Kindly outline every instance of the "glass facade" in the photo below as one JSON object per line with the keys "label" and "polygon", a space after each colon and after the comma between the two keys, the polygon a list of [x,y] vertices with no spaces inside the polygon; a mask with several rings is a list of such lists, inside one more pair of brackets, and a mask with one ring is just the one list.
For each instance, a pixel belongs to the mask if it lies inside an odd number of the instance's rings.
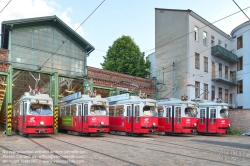
{"label": "glass facade", "polygon": [[86,58],[86,52],[78,47],[69,37],[64,35],[58,30],[52,26],[35,26],[31,27],[15,28],[11,33],[11,56],[9,56],[9,61],[11,61],[14,67],[18,67],[23,68],[37,70],[39,66],[43,66],[41,70],[48,72],[57,72],[60,74],[72,76],[82,76],[85,72],[84,62]]}

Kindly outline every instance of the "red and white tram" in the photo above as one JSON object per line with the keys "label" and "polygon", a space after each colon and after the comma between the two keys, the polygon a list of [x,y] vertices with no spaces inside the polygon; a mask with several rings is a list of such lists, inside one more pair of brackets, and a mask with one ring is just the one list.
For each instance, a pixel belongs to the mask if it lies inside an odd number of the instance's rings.
{"label": "red and white tram", "polygon": [[229,131],[230,125],[230,121],[228,117],[228,111],[229,107],[227,103],[221,103],[219,99],[216,103],[216,101],[203,101],[198,104],[197,103],[198,108],[197,123],[197,133],[199,134],[203,133],[204,134],[210,133],[217,134],[215,133],[223,134],[227,133]]}
{"label": "red and white tram", "polygon": [[13,109],[13,113],[12,126],[14,131],[18,131],[20,135],[41,134],[41,133],[45,134],[49,134],[53,133],[53,124],[54,120],[53,115],[53,100],[46,94],[40,94],[40,93],[32,95],[28,92],[25,92],[24,94],[19,101],[19,102],[14,105]]}
{"label": "red and white tram", "polygon": [[181,101],[181,99],[171,98],[167,100],[158,102],[158,114],[159,134],[172,134],[176,133],[183,134],[188,134],[196,131],[196,117],[197,113],[196,106],[195,102],[191,101],[189,101],[183,97]]}
{"label": "red and white tram", "polygon": [[108,108],[108,104],[109,104],[107,99],[103,98],[99,95],[95,96],[95,95],[90,97],[90,95],[83,95],[82,96],[80,92],[73,94],[60,99],[62,103],[59,103],[59,130],[65,130],[69,133],[68,134],[80,135],[89,134],[87,135],[94,134],[101,134],[108,133],[109,131],[109,123]]}
{"label": "red and white tram", "polygon": [[[110,102],[109,111],[110,133],[110,134],[129,135],[143,135],[157,132],[158,127],[157,106],[157,101],[152,99],[146,99],[141,98],[138,96],[131,96],[127,93],[128,94],[124,94],[110,97],[108,99]],[[116,100],[118,97],[118,101]]]}

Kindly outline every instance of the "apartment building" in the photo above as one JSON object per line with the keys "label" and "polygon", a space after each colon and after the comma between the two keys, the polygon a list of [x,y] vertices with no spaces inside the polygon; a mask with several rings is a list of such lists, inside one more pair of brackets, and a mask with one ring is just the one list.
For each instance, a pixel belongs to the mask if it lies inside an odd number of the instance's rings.
{"label": "apartment building", "polygon": [[[237,82],[236,75],[237,71],[238,53],[235,49],[235,44],[236,40],[191,10],[181,10],[165,9],[155,8],[155,57],[154,62],[157,75],[156,76],[158,84],[163,84],[171,87],[175,87],[177,91],[175,97],[179,98],[184,94],[193,100],[200,100],[205,99],[210,100],[214,100],[214,98],[221,98],[225,102],[231,104],[237,104]],[[172,92],[166,97],[167,91],[159,91],[159,99],[173,97]],[[235,35],[239,30],[235,30]]]}

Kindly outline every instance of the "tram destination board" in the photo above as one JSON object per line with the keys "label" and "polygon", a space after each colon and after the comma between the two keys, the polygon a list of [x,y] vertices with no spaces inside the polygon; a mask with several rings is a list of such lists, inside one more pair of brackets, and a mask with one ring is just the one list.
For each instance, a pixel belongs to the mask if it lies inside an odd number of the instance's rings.
{"label": "tram destination board", "polygon": [[110,102],[112,102],[116,101],[129,99],[129,93],[125,93],[125,94],[118,95],[105,98]]}

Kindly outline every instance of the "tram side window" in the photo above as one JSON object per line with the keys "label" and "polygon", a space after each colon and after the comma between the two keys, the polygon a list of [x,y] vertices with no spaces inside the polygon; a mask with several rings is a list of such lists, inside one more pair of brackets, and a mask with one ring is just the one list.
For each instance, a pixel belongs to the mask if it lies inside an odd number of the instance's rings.
{"label": "tram side window", "polygon": [[25,113],[22,115],[26,115],[27,113],[27,103],[24,103],[24,109],[23,113]]}
{"label": "tram side window", "polygon": [[109,116],[114,116],[115,106],[110,106],[109,109]]}
{"label": "tram side window", "polygon": [[131,110],[131,106],[127,106],[127,119],[128,117],[127,122],[130,122],[130,118]]}
{"label": "tram side window", "polygon": [[76,116],[76,105],[74,104],[70,106],[72,107],[71,108],[72,116]]}
{"label": "tram side window", "polygon": [[200,114],[200,124],[204,124],[205,122],[205,109],[201,109]]}
{"label": "tram side window", "polygon": [[70,105],[67,105],[66,108],[65,116],[71,116],[70,107]]}
{"label": "tram side window", "polygon": [[65,116],[66,115],[65,112],[65,106],[61,106],[60,109],[60,116]]}
{"label": "tram side window", "polygon": [[116,108],[116,116],[122,116],[123,114],[124,106],[122,105],[117,105]]}
{"label": "tram side window", "polygon": [[176,107],[176,123],[178,123],[178,125],[181,121],[181,107]]}
{"label": "tram side window", "polygon": [[215,124],[216,114],[216,109],[210,109],[210,122],[211,124]]}
{"label": "tram side window", "polygon": [[163,106],[158,106],[158,117],[163,117],[164,109],[163,111]]}
{"label": "tram side window", "polygon": [[81,118],[82,114],[81,116],[82,110],[82,105],[80,104],[78,104],[78,122],[81,122]]}
{"label": "tram side window", "polygon": [[171,109],[172,108],[168,107],[166,109],[166,123],[170,123],[171,113]]}
{"label": "tram side window", "polygon": [[135,111],[136,123],[140,122],[139,121],[139,109],[140,111],[139,107],[140,109],[139,105],[136,105],[135,107]]}

